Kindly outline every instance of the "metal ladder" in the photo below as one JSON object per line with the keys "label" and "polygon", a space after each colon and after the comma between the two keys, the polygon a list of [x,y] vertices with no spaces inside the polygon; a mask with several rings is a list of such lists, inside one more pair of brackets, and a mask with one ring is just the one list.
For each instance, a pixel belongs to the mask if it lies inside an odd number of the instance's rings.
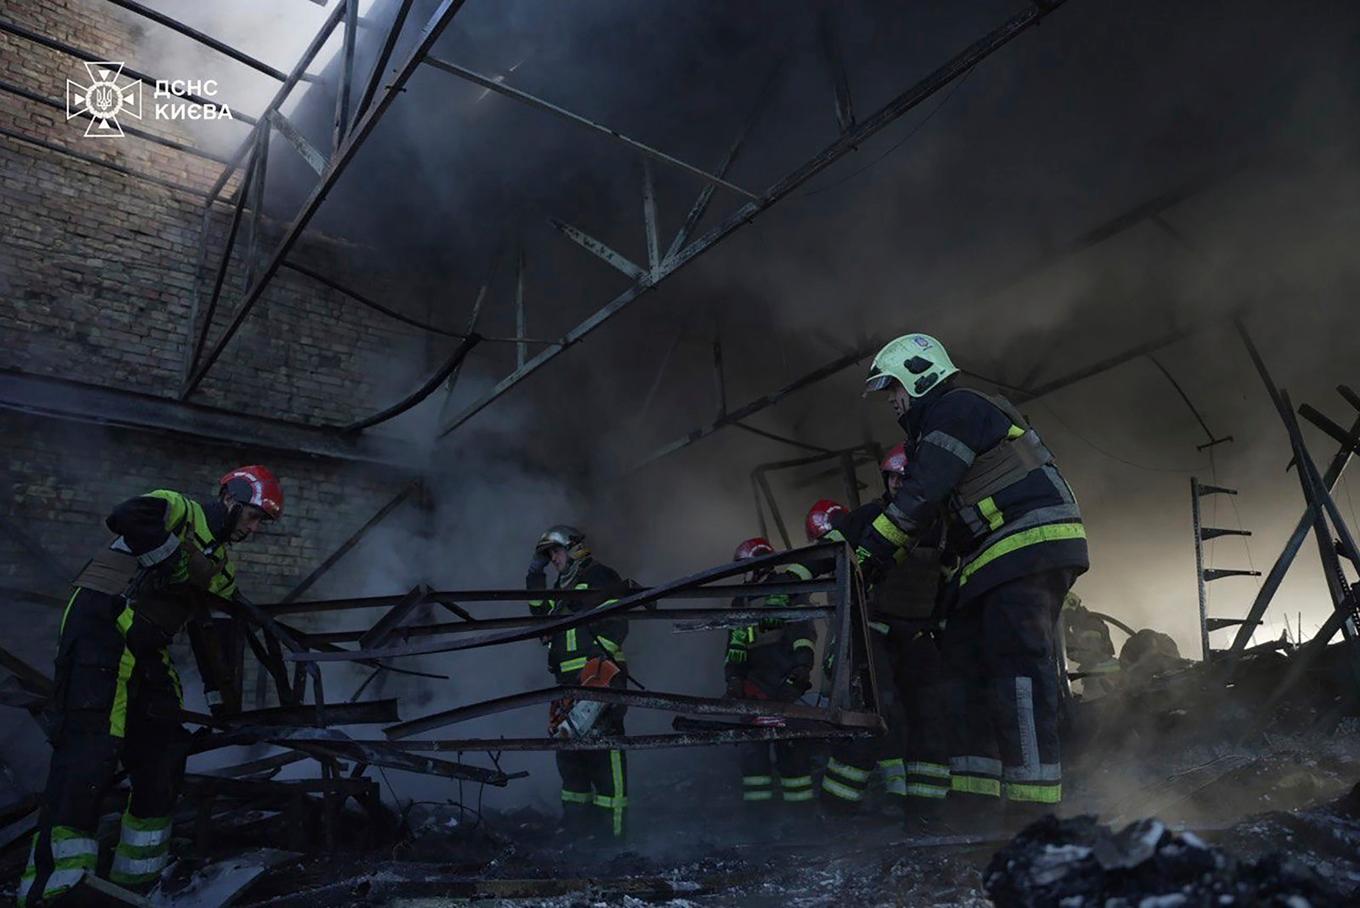
{"label": "metal ladder", "polygon": [[[1202,497],[1215,494],[1238,495],[1237,490],[1201,483],[1197,477],[1191,477],[1192,508],[1197,579],[1200,631],[1203,660],[1208,663],[1211,657],[1210,632],[1224,628],[1238,626],[1249,623],[1247,618],[1210,618],[1207,613],[1207,583],[1233,576],[1262,576],[1258,570],[1204,568],[1203,542],[1224,536],[1252,536],[1249,530],[1208,527],[1202,526],[1200,501]],[[1250,623],[1259,624],[1259,620]]]}

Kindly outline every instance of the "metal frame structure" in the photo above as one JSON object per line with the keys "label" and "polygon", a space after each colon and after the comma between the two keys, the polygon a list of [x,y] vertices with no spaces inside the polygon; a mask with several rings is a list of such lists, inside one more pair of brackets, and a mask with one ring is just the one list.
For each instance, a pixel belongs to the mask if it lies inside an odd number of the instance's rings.
{"label": "metal frame structure", "polygon": [[[1360,587],[1349,580],[1341,565],[1344,558],[1360,571],[1360,546],[1332,496],[1331,489],[1353,453],[1360,453],[1360,421],[1350,434],[1306,404],[1299,411],[1343,445],[1325,476],[1319,471],[1307,447],[1289,393],[1277,386],[1243,322],[1237,321],[1238,332],[1289,437],[1292,453],[1291,466],[1296,469],[1306,506],[1299,530],[1291,537],[1267,579],[1227,657],[1231,660],[1239,659],[1254,624],[1260,620],[1307,533],[1313,531],[1334,610],[1315,636],[1294,653],[1287,671],[1258,713],[1262,717],[1253,730],[1261,729],[1272,710],[1304,676],[1340,630],[1351,657],[1346,661],[1354,686],[1350,693],[1350,704],[1340,704],[1343,708],[1360,700]],[[1340,390],[1344,398],[1360,412],[1360,397],[1344,385]]]}
{"label": "metal frame structure", "polygon": [[[522,305],[516,308],[521,337],[503,339],[517,346],[517,368],[481,399],[443,423],[439,435],[446,435],[665,279],[994,52],[1061,5],[1065,0],[1033,3],[870,116],[855,123],[843,79],[837,82],[837,112],[843,128],[838,139],[760,194],[731,183],[725,175],[741,146],[739,137],[717,174],[698,167],[555,104],[431,54],[435,43],[466,0],[443,1],[420,30],[418,41],[386,81],[388,61],[405,24],[410,2],[402,0],[357,105],[350,105],[354,50],[358,25],[357,5],[348,0],[337,5],[290,74],[263,68],[283,84],[208,193],[204,205],[203,257],[207,260],[207,213],[233,175],[244,167],[225,247],[217,254],[216,276],[201,313],[196,292],[187,333],[184,385],[179,398],[188,399],[199,387],[287,259],[307,225],[412,75],[426,65],[606,136],[633,149],[644,158],[698,176],[706,185],[665,255],[661,255],[650,163],[643,168],[643,211],[649,253],[647,267],[636,266],[603,245],[590,240],[591,249],[634,279],[633,286],[531,359],[526,356]],[[221,301],[223,281],[247,203],[251,204],[252,222],[257,225],[263,203],[258,188],[263,182],[264,146],[275,127],[316,167],[321,155],[306,147],[278,113],[278,107],[296,85],[318,50],[343,19],[346,37],[341,59],[332,154],[320,169],[320,179],[266,261],[256,268],[252,250],[246,252],[248,283],[233,318],[212,344],[208,343],[214,317]],[[716,187],[745,198],[747,203],[697,240],[688,239],[708,208]],[[248,65],[258,64],[188,28],[180,32]],[[170,25],[130,0],[112,0],[122,7]],[[385,413],[339,428],[363,428],[380,422]],[[252,247],[258,229],[248,229]],[[258,184],[252,203],[251,182]],[[578,231],[577,242],[589,240]]]}
{"label": "metal frame structure", "polygon": [[[557,105],[427,53],[439,34],[463,5],[463,0],[444,2],[425,23],[420,44],[384,79],[411,7],[411,0],[400,0],[386,29],[357,16],[348,0],[338,2],[292,70],[286,74],[131,0],[108,1],[281,81],[279,91],[258,116],[234,115],[253,128],[208,192],[177,184],[11,130],[0,128],[0,134],[200,197],[204,206],[198,273],[209,259],[207,220],[212,205],[232,205],[232,223],[203,312],[196,285],[186,336],[182,401],[197,387],[281,267],[306,275],[308,269],[287,257],[316,210],[393,99],[422,63],[620,142],[638,152],[644,161],[642,197],[648,264],[642,268],[572,226],[553,220],[563,234],[627,276],[634,285],[559,339],[525,338],[523,269],[515,293],[516,338],[476,338],[473,326],[461,334],[418,322],[417,327],[472,343],[494,341],[516,345],[516,369],[481,399],[441,422],[440,436],[446,435],[646,292],[1047,15],[1066,0],[1038,0],[865,119],[857,119],[831,21],[824,16],[818,27],[841,137],[760,194],[751,193],[726,178],[777,76],[778,66],[770,74],[742,128],[715,172],[689,164]],[[45,380],[25,375],[0,375],[0,406],[64,418],[159,430],[216,440],[247,440],[262,447],[410,467],[410,452],[362,430],[406,410],[439,387],[439,372],[401,403],[341,426],[282,421],[255,432],[225,410],[185,411],[160,400],[154,410],[112,389],[87,389],[103,397],[98,408],[51,402],[43,393]],[[357,104],[337,104],[329,161],[278,110],[299,81],[320,81],[305,71],[336,28],[344,28],[345,44],[337,68],[337,100],[353,97],[353,50],[364,27],[382,33],[382,42]],[[322,179],[289,226],[262,269],[255,260],[264,206],[264,162],[273,132],[285,139]],[[1149,220],[1174,234],[1161,213],[1244,167],[1244,159],[1224,171],[1183,184],[1086,232],[1058,254],[1073,254]],[[706,183],[668,248],[661,252],[650,161],[698,175]],[[722,386],[719,419],[644,458],[640,467],[730,425],[763,434],[740,420],[855,363],[873,351],[864,348],[729,413]],[[203,359],[236,236],[245,235],[246,290],[234,319]],[[748,202],[699,239],[690,240],[719,187],[742,196]],[[1103,371],[1187,334],[1174,333],[1034,391],[1038,395]],[[83,60],[98,56],[1,19],[0,30]],[[328,279],[326,284],[351,299],[411,325],[411,319]],[[244,167],[234,200],[221,195],[229,180]],[[124,68],[127,75],[154,82],[152,75]],[[536,357],[527,358],[528,344],[546,347]],[[175,147],[173,141],[149,135],[143,138]],[[243,231],[240,224],[248,207],[251,216]],[[779,438],[817,451],[817,446]]]}
{"label": "metal frame structure", "polygon": [[[1210,631],[1236,625],[1253,626],[1260,621],[1247,625],[1248,619],[1211,618],[1207,612],[1207,583],[1232,576],[1260,576],[1260,571],[1251,570],[1204,568],[1203,542],[1224,536],[1250,536],[1252,532],[1242,529],[1232,529],[1203,526],[1201,516],[1201,500],[1204,496],[1218,494],[1236,496],[1238,490],[1201,483],[1198,478],[1192,476],[1190,480],[1192,519],[1196,566],[1199,619],[1202,659],[1206,664],[1211,660]],[[1210,434],[1210,445],[1220,443]]]}
{"label": "metal frame structure", "polygon": [[[259,609],[268,616],[387,607],[385,615],[370,629],[303,635],[283,658],[297,669],[326,662],[382,662],[401,657],[462,651],[531,640],[606,619],[687,621],[687,629],[712,629],[744,625],[763,618],[828,619],[833,628],[836,650],[826,706],[698,697],[681,693],[562,687],[522,692],[391,725],[383,731],[394,742],[455,723],[556,699],[565,696],[689,714],[736,717],[777,716],[794,724],[786,730],[794,737],[830,737],[874,734],[881,729],[877,681],[867,654],[867,626],[860,581],[852,554],[844,543],[819,544],[716,567],[659,586],[630,592],[607,605],[566,617],[474,618],[464,607],[466,603],[520,601],[543,595],[542,591],[506,590],[431,591],[419,586],[404,596],[280,603]],[[660,609],[656,603],[673,598],[752,598],[777,594],[797,595],[828,594],[828,605],[775,608],[753,606],[689,609]],[[825,580],[712,585],[716,582],[809,557],[834,557],[835,571]],[[690,730],[669,738],[648,737],[640,746],[693,746],[746,739],[779,740],[786,729],[756,729],[736,725]],[[632,739],[627,737],[570,741],[550,737],[515,740],[514,749],[561,750],[633,747]],[[425,603],[439,604],[460,616],[460,622],[403,628],[406,619]],[[480,741],[442,742],[439,749],[466,751],[480,749]],[[577,598],[599,594],[592,590],[553,590],[552,597]],[[338,642],[358,642],[356,649],[341,650]],[[439,640],[409,642],[409,637],[443,637]],[[408,641],[394,645],[391,638],[401,635]]]}

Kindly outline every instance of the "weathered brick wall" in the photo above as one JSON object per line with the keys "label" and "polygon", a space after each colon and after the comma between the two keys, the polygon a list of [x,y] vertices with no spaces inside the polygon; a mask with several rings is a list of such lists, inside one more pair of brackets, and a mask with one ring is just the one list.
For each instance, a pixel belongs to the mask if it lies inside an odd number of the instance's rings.
{"label": "weathered brick wall", "polygon": [[[202,212],[201,199],[0,135],[0,367],[173,397],[180,387]],[[159,486],[208,495],[223,470],[243,462],[266,462],[282,477],[288,499],[286,520],[240,554],[244,590],[262,601],[281,595],[395,492],[406,478],[361,467],[194,442],[134,430],[108,430],[0,410],[0,504],[5,516],[68,568],[79,567],[105,536],[101,518],[121,499]],[[352,302],[295,273],[282,271],[194,399],[240,412],[318,423],[346,423],[391,402],[407,376],[424,372],[425,335]],[[139,139],[84,139],[85,120],[66,122],[64,113],[0,90],[0,127],[181,183],[206,189],[222,166]],[[0,0],[0,16],[66,42],[166,77],[154,60],[138,59],[136,31],[100,0]],[[81,61],[12,36],[0,34],[0,79],[61,100],[66,79],[83,77]],[[51,590],[18,546],[0,533],[0,581]],[[314,266],[362,270],[356,251],[325,242],[300,245],[297,255]],[[237,307],[244,261],[236,255],[211,338],[217,336]],[[405,297],[401,284],[366,270],[364,290],[397,308]],[[209,226],[218,249],[232,211],[218,205]],[[277,242],[280,228],[276,222],[262,229],[263,250]],[[202,282],[209,287],[216,256],[209,255]],[[376,383],[370,377],[386,361],[393,362]],[[137,124],[155,132],[159,126],[149,118]]]}
{"label": "weathered brick wall", "polygon": [[[158,186],[7,137],[0,137],[0,300],[0,327],[10,341],[0,348],[0,365],[170,396],[178,390],[184,362],[201,228],[202,201],[193,195]],[[419,347],[419,332],[346,299],[300,275],[282,270],[203,384],[197,401],[226,407],[266,409],[274,415],[324,423],[346,423],[375,409],[370,373],[385,357]],[[84,138],[84,119],[66,122],[63,112],[0,91],[0,121],[6,128],[189,186],[207,189],[223,166],[131,136],[118,139]],[[97,0],[8,0],[0,5],[4,16],[57,39],[156,72],[156,60],[138,60],[133,31]],[[16,37],[0,33],[0,78],[51,98],[62,100],[66,78],[84,78],[80,61]],[[213,343],[234,314],[243,291],[244,250],[238,245],[208,341]],[[204,308],[232,212],[228,205],[216,205],[209,223],[209,254],[201,275],[200,296]],[[323,268],[341,259],[340,278],[357,265],[355,252],[304,241],[295,254]],[[368,271],[361,289],[399,309],[413,294],[398,281]],[[279,228],[263,229],[257,261],[278,242]],[[147,118],[136,124],[161,135],[173,124]],[[245,126],[218,122],[217,126],[245,137]],[[275,155],[292,151],[275,142]],[[270,212],[287,219],[294,212]]]}

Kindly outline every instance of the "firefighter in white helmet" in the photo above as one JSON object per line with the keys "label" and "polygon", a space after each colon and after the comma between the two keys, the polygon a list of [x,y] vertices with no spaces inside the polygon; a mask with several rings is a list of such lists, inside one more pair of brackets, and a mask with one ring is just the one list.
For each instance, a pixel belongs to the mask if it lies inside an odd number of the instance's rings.
{"label": "firefighter in white helmet", "polygon": [[946,522],[945,550],[960,559],[951,581],[956,600],[944,631],[943,656],[951,672],[951,709],[959,734],[950,758],[951,795],[972,815],[1005,801],[1021,818],[1053,808],[1061,799],[1061,764],[1058,734],[1058,688],[1053,656],[1054,629],[1065,594],[1076,577],[1088,568],[1086,533],[1073,493],[1037,432],[1009,401],[955,385],[956,368],[940,341],[926,334],[907,334],[890,342],[877,354],[867,376],[865,394],[881,393],[891,404],[912,453],[901,488],[857,542],[873,561],[890,562],[895,552],[925,532],[943,504]]}

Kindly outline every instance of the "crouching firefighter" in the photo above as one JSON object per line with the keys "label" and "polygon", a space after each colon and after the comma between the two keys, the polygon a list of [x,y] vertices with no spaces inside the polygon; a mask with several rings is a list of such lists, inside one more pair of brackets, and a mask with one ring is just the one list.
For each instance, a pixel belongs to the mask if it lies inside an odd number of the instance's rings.
{"label": "crouching firefighter", "polygon": [[[593,559],[582,531],[566,525],[556,525],[544,532],[537,542],[526,578],[527,589],[546,589],[545,568],[551,563],[557,574],[553,590],[597,590],[589,595],[529,601],[534,616],[564,617],[608,605],[625,592],[629,585],[616,571]],[[563,833],[587,836],[606,829],[615,837],[623,836],[627,803],[626,756],[622,750],[557,750],[556,760],[562,782]],[[556,633],[547,639],[549,668],[559,685],[625,687],[627,669],[622,644],[628,633],[628,620],[614,617]],[[585,701],[556,702],[551,716],[550,731],[555,737],[574,738],[623,735],[626,707]]]}
{"label": "crouching firefighter", "polygon": [[[788,703],[796,701],[810,688],[817,640],[814,622],[774,618],[730,630],[724,664],[727,697]],[[749,742],[739,746],[743,801],[750,805],[768,804],[776,800],[775,787],[779,790],[778,798],[785,804],[800,806],[813,804],[812,754],[806,741],[786,740],[774,742]],[[735,562],[775,553],[774,549],[765,538],[757,537],[742,542],[734,553]],[[773,606],[783,606],[789,597],[763,597],[759,601],[737,596],[731,606],[740,609],[760,602]],[[750,583],[766,579],[768,568],[747,576]]]}
{"label": "crouching firefighter", "polygon": [[[167,647],[186,622],[206,622],[212,597],[234,598],[237,584],[228,546],[245,541],[263,522],[281,517],[284,497],[276,478],[262,466],[246,466],[222,476],[216,500],[196,500],[175,491],[157,490],[122,502],[104,521],[116,538],[87,564],[77,578],[62,619],[55,669],[55,686],[47,718],[53,751],[39,824],[18,890],[19,906],[50,904],[71,892],[86,874],[95,874],[99,847],[95,835],[104,798],[111,788],[120,762],[127,772],[131,787],[110,869],[110,881],[130,889],[150,889],[167,863],[172,815],[187,756],[187,735],[174,716],[182,705],[181,685]],[[204,671],[206,693],[214,712],[220,712],[220,698],[209,672]]]}
{"label": "crouching firefighter", "polygon": [[913,453],[900,489],[859,540],[874,560],[890,562],[895,551],[925,531],[942,503],[947,519],[945,549],[960,559],[951,582],[955,599],[941,641],[957,737],[951,751],[951,801],[969,805],[964,816],[1005,799],[1020,816],[1050,810],[1061,801],[1061,764],[1058,731],[1058,688],[1054,656],[1054,630],[1065,594],[1088,565],[1086,534],[1075,498],[1041,438],[1009,401],[954,385],[957,369],[938,340],[920,333],[894,339],[877,354],[868,374],[865,391],[887,394]]}

